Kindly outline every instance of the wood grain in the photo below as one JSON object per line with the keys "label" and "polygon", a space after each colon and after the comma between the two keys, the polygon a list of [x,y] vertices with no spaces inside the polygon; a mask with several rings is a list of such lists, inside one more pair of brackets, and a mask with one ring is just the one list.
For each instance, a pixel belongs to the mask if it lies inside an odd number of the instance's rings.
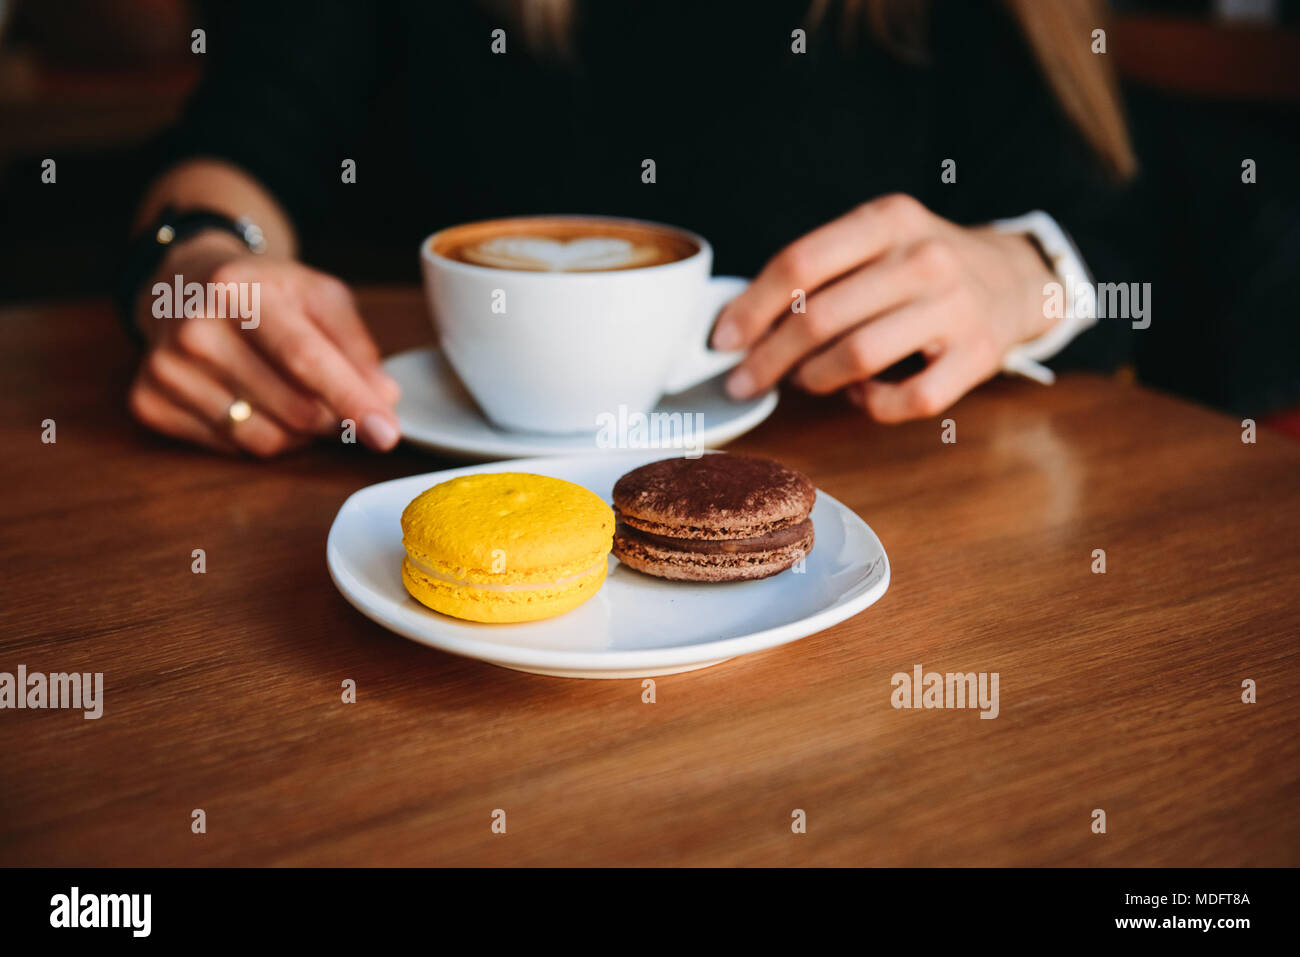
{"label": "wood grain", "polygon": [[[657,704],[642,704],[640,682],[541,679],[450,656],[393,636],[356,613],[332,588],[323,562],[326,531],[342,500],[364,484],[450,465],[407,448],[386,457],[335,444],[272,463],[221,459],[147,434],[128,419],[122,399],[134,361],[100,302],[4,309],[0,545],[0,670],[105,672],[105,713],[97,722],[70,711],[0,710],[0,864],[87,865],[804,865],[1295,865],[1300,862],[1297,637],[1300,633],[1300,445],[1267,430],[1245,446],[1238,421],[1140,388],[1094,377],[1066,377],[1053,388],[999,380],[956,406],[957,443],[942,444],[937,420],[887,428],[869,423],[840,401],[786,395],[775,417],[732,447],[787,461],[862,515],[886,542],[895,572],[889,594],[861,616],[798,643],[657,683]],[[970,710],[894,710],[889,678],[918,664],[927,670],[999,672],[1000,717],[986,721]],[[364,290],[360,301],[388,351],[425,341],[429,332],[414,289]],[[207,550],[207,574],[190,573],[191,549]],[[39,442],[44,418],[57,420],[57,445]],[[1240,702],[1242,679],[1258,682],[1258,704]],[[191,809],[207,812],[207,834],[190,833]],[[807,811],[808,833],[791,834],[792,809]],[[507,834],[490,833],[494,808],[507,810]],[[340,703],[343,679],[357,681],[358,703]],[[1107,811],[1107,834],[1091,833],[1092,809]],[[1091,573],[1093,548],[1106,549],[1107,574]]]}

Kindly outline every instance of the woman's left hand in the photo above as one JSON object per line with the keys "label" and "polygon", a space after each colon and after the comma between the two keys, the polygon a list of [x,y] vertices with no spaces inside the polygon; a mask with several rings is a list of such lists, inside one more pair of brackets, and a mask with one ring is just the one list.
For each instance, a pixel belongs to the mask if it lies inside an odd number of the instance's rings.
{"label": "woman's left hand", "polygon": [[[1003,355],[1013,346],[1041,335],[1056,321],[1045,314],[1043,288],[1055,276],[1026,236],[1000,234],[987,227],[965,228],[938,217],[912,197],[896,193],[874,200],[797,240],[774,257],[748,289],[722,310],[712,340],[718,349],[753,348],[727,381],[727,390],[738,399],[763,392],[791,372],[794,384],[818,394],[846,388],[850,399],[881,423],[933,416],[1000,370]],[[872,377],[917,351],[927,359],[927,368],[900,382],[888,383]]]}

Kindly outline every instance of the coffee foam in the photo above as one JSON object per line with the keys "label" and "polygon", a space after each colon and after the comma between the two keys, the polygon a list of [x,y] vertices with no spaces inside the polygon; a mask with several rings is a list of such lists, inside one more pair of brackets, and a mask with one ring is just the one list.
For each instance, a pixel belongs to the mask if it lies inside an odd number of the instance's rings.
{"label": "coffee foam", "polygon": [[486,221],[454,227],[434,238],[433,251],[447,258],[488,268],[561,273],[612,271],[660,265],[686,259],[700,251],[697,243],[685,234],[665,226],[624,220],[572,217],[523,217],[515,219]]}
{"label": "coffee foam", "polygon": [[587,237],[565,240],[531,236],[506,236],[502,235],[460,248],[460,257],[470,263],[497,268],[559,272],[595,271],[630,268],[648,264],[661,258],[657,246],[615,237]]}

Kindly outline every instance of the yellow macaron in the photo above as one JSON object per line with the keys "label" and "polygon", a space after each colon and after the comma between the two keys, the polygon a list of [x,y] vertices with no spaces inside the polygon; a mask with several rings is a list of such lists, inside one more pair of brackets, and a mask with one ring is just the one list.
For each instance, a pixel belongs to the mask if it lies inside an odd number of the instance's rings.
{"label": "yellow macaron", "polygon": [[458,618],[482,622],[523,622],[554,616],[578,606],[597,592],[605,580],[615,523],[612,509],[589,489],[560,479],[525,473],[481,473],[455,478],[426,490],[409,503],[400,518],[406,555],[401,569],[404,586],[415,599],[434,610]]}

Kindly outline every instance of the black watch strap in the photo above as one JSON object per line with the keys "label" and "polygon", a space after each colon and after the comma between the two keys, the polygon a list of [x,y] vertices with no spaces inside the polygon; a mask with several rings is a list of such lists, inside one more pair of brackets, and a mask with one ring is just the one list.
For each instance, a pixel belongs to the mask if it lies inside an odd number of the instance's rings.
{"label": "black watch strap", "polygon": [[141,285],[151,277],[171,246],[203,231],[215,229],[231,233],[240,239],[252,253],[260,254],[266,250],[266,243],[260,227],[247,218],[235,219],[216,211],[205,209],[190,209],[181,211],[169,206],[165,208],[153,222],[132,240],[127,250],[126,260],[120,275],[115,298],[118,315],[127,334],[140,345],[144,340],[135,321],[134,306]]}

